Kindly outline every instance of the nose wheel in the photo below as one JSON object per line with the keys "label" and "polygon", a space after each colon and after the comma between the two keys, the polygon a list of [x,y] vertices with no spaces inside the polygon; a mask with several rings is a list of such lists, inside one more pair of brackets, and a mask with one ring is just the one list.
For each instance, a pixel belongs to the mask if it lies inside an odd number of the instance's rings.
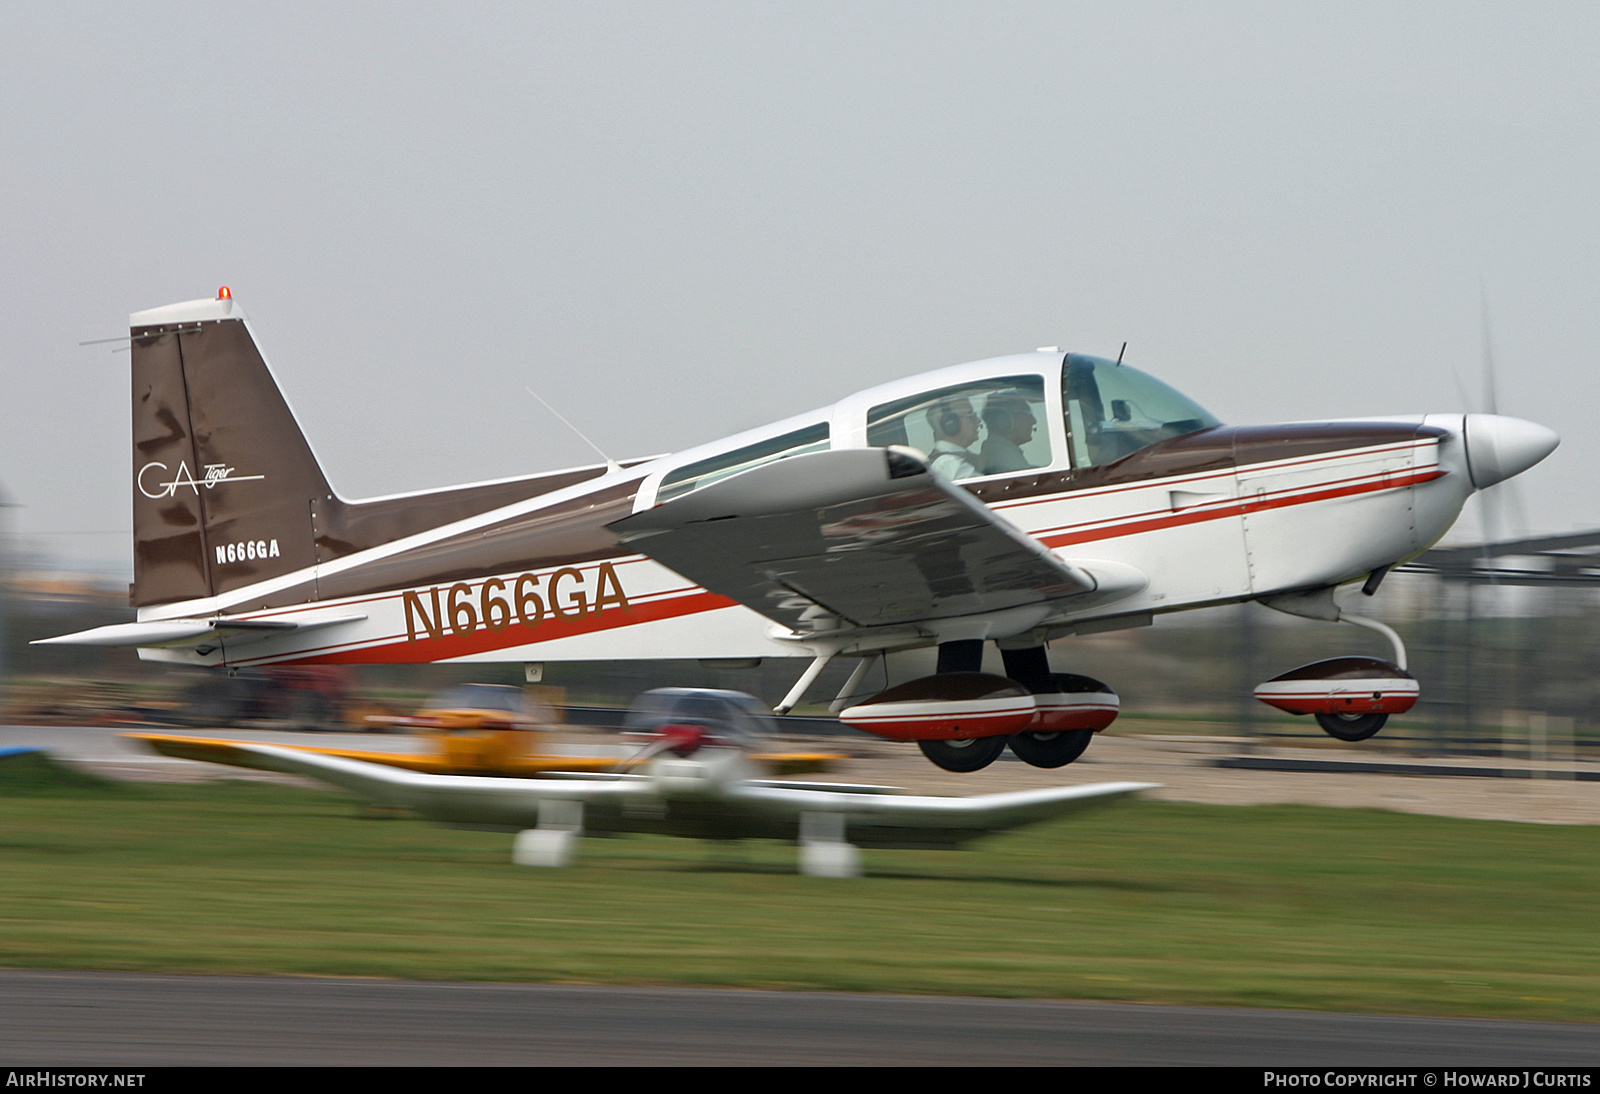
{"label": "nose wheel", "polygon": [[[1332,586],[1314,593],[1263,598],[1262,604],[1290,614],[1332,622],[1345,622],[1378,632],[1390,641],[1396,658],[1393,662],[1365,656],[1350,656],[1329,659],[1293,669],[1257,686],[1254,693],[1261,702],[1292,714],[1313,714],[1322,731],[1343,742],[1362,742],[1376,735],[1385,725],[1389,716],[1409,711],[1419,699],[1419,683],[1406,668],[1406,651],[1399,634],[1383,623],[1344,612],[1334,603]],[[1370,595],[1382,573],[1376,570],[1365,591]]]}
{"label": "nose wheel", "polygon": [[1388,715],[1384,713],[1316,713],[1315,717],[1320,727],[1331,736],[1346,742],[1359,742],[1370,738],[1378,733],[1386,723]]}

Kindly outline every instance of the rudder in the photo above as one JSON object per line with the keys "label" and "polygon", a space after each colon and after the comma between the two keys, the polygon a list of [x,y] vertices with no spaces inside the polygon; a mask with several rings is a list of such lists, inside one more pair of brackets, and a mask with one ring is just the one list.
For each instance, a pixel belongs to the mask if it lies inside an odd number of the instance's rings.
{"label": "rudder", "polygon": [[327,481],[255,343],[244,314],[224,288],[215,300],[198,300],[134,313],[130,318],[132,365],[135,575],[130,597],[135,608],[206,597],[313,566],[316,561],[312,512],[314,501],[331,496]]}

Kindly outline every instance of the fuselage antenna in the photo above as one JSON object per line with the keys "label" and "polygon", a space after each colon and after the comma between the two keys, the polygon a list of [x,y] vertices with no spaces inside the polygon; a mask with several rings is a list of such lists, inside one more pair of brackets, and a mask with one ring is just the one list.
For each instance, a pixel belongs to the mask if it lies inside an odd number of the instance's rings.
{"label": "fuselage antenna", "polygon": [[1127,341],[1123,341],[1116,363],[1117,367],[1121,367],[1123,358],[1127,347]]}
{"label": "fuselage antenna", "polygon": [[524,384],[524,389],[537,400],[575,434],[598,453],[604,462],[609,472],[617,472],[623,470],[622,466],[602,451],[599,446],[567,419],[555,408],[530,387]]}

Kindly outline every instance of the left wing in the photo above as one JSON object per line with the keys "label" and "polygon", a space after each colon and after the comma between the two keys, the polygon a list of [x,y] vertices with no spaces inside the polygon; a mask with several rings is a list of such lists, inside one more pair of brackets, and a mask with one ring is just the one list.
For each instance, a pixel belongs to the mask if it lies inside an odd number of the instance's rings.
{"label": "left wing", "polygon": [[[508,757],[482,773],[516,777],[573,776],[610,778],[624,762],[616,757],[546,754]],[[256,766],[249,752],[239,750],[252,742],[194,736],[129,732],[121,736],[142,742],[159,753],[175,757],[249,767]],[[461,765],[453,765],[437,752],[390,752],[284,744],[276,746],[298,752],[395,767],[424,773],[449,774],[461,772]],[[822,752],[751,752],[751,761],[780,773],[795,774],[824,770],[829,763],[845,758],[843,754]]]}
{"label": "left wing", "polygon": [[163,736],[144,739],[149,746],[165,755],[309,777],[350,791],[375,804],[413,809],[427,818],[447,823],[514,829],[537,827],[542,802],[580,802],[614,809],[624,800],[650,794],[649,780],[642,777],[577,778],[546,780],[484,776],[430,774],[275,745]]}
{"label": "left wing", "polygon": [[968,492],[931,472],[926,463],[908,449],[838,449],[797,456],[747,471],[609,525],[624,543],[701,585],[794,630],[803,631],[823,612],[858,627],[893,625],[979,614],[1088,596],[1099,587],[1094,575],[1061,559],[992,512]]}
{"label": "left wing", "polygon": [[306,776],[343,788],[378,804],[410,808],[431,820],[461,825],[510,829],[537,828],[545,803],[582,803],[582,829],[594,832],[643,832],[696,837],[793,839],[802,834],[806,815],[835,816],[850,842],[865,846],[952,847],[982,835],[1098,807],[1157,784],[1126,782],[1037,789],[961,798],[904,795],[882,788],[852,786],[812,788],[719,777],[720,764],[686,760],[660,760],[648,774],[538,780],[496,777],[428,774],[271,745],[161,737],[147,742],[163,754]]}
{"label": "left wing", "polygon": [[[252,742],[194,736],[129,732],[121,736],[142,742],[156,751],[174,757],[243,766],[256,766],[248,760],[250,753],[238,751],[239,746],[249,746]],[[460,769],[435,752],[387,752],[302,745],[281,744],[276,746],[294,751],[407,769],[427,773],[454,773]],[[614,771],[619,761],[613,757],[535,755],[514,757],[501,761],[505,768],[494,773],[520,777],[540,776],[558,772],[564,774]]]}

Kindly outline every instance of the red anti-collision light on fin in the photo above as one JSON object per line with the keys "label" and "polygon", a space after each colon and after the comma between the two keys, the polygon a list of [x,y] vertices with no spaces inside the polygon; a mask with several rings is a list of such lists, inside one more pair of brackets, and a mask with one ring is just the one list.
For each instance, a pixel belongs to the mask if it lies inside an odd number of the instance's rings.
{"label": "red anti-collision light on fin", "polygon": [[227,286],[223,286],[218,289],[217,296],[218,301],[219,300],[231,299],[231,289]]}

